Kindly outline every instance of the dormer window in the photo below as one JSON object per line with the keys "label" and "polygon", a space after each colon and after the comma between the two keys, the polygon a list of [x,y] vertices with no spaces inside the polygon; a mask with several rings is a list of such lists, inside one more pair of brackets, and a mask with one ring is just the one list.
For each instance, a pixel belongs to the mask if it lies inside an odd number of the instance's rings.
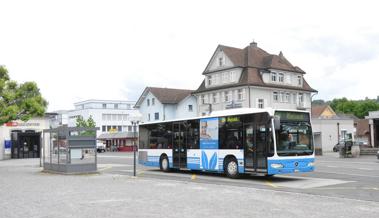
{"label": "dormer window", "polygon": [[211,86],[212,84],[212,76],[208,76],[207,78],[208,82],[208,86]]}
{"label": "dormer window", "polygon": [[297,76],[298,85],[301,86],[302,84],[302,77],[301,76]]}
{"label": "dormer window", "polygon": [[201,95],[201,104],[205,104],[205,96],[203,95]]}
{"label": "dormer window", "polygon": [[278,76],[279,83],[280,82],[284,82],[284,74],[283,73],[279,73]]}
{"label": "dormer window", "polygon": [[271,72],[271,78],[272,82],[276,82],[277,80],[277,73],[273,72],[272,74]]}

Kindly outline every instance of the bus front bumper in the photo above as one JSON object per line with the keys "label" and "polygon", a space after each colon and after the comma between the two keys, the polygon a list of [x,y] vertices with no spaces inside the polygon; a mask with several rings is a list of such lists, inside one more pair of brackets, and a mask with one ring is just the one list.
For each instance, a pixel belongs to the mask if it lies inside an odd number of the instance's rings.
{"label": "bus front bumper", "polygon": [[269,175],[280,174],[285,174],[303,172],[309,172],[314,171],[315,168],[314,163],[314,158],[302,158],[300,159],[280,159],[268,160],[268,173]]}

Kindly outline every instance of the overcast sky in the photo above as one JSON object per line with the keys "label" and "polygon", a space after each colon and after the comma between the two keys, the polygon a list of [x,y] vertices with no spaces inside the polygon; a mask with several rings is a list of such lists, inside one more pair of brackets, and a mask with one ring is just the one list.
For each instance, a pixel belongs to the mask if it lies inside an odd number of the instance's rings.
{"label": "overcast sky", "polygon": [[257,42],[259,47],[274,55],[281,51],[292,64],[301,67],[306,73],[305,78],[311,86],[319,91],[315,99],[330,99],[344,97],[352,99],[375,98],[379,93],[379,15],[376,1],[307,1],[236,1],[209,0],[191,1],[140,0],[136,1],[117,0],[64,0],[60,1],[48,0],[0,0],[0,65],[6,65],[12,79],[20,82],[29,81],[36,81],[43,95],[49,101],[49,111],[73,108],[73,102],[89,99],[137,100],[146,86],[193,89],[197,89],[203,79],[202,73],[218,44],[240,48],[244,48],[253,40]]}

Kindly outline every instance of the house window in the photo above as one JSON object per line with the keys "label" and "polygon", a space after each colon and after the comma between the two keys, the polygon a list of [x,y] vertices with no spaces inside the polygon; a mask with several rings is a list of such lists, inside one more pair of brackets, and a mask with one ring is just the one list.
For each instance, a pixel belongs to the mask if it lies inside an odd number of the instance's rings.
{"label": "house window", "polygon": [[273,100],[276,102],[278,102],[279,98],[278,96],[278,92],[273,92]]}
{"label": "house window", "polygon": [[114,104],[114,109],[118,109],[118,104]]}
{"label": "house window", "polygon": [[155,105],[155,98],[152,98],[152,105]]}
{"label": "house window", "polygon": [[258,108],[264,108],[264,99],[258,99]]}
{"label": "house window", "polygon": [[107,131],[108,133],[111,129],[111,126],[107,126]]}
{"label": "house window", "polygon": [[205,96],[203,95],[201,95],[201,100],[200,98],[201,104],[205,104]]}
{"label": "house window", "polygon": [[117,126],[117,130],[118,132],[122,132],[122,126]]}
{"label": "house window", "polygon": [[297,76],[298,85],[301,86],[302,84],[302,77],[301,76]]}
{"label": "house window", "polygon": [[132,126],[128,126],[128,132],[131,132],[132,130]]}
{"label": "house window", "polygon": [[217,103],[217,93],[213,93],[212,95],[213,101],[213,103]]}
{"label": "house window", "polygon": [[224,94],[224,100],[225,102],[229,102],[231,100],[230,97],[230,93],[229,95],[230,92],[229,91],[225,91]]}
{"label": "house window", "polygon": [[105,109],[106,109],[106,104],[102,104],[102,108]]}
{"label": "house window", "polygon": [[102,126],[102,132],[106,132],[106,126]]}
{"label": "house window", "polygon": [[298,101],[299,105],[303,104],[304,100],[304,98],[303,93],[299,93],[298,96]]}
{"label": "house window", "polygon": [[155,120],[159,120],[159,113],[155,113],[154,116]]}
{"label": "house window", "polygon": [[223,66],[223,61],[224,63],[223,58],[224,57],[219,57],[218,61],[219,59],[219,67]]}
{"label": "house window", "polygon": [[280,82],[284,82],[284,74],[283,73],[279,73],[278,76],[279,83]]}
{"label": "house window", "polygon": [[191,112],[193,111],[193,105],[188,105],[188,111]]}
{"label": "house window", "polygon": [[277,80],[277,73],[273,72],[271,75],[271,80],[274,82],[278,81]]}
{"label": "house window", "polygon": [[212,84],[212,76],[209,76],[207,77],[208,81],[208,86],[211,86]]}
{"label": "house window", "polygon": [[148,121],[150,121],[150,114],[148,114]]}
{"label": "house window", "polygon": [[288,103],[290,102],[290,93],[285,93],[285,97],[284,101]]}
{"label": "house window", "polygon": [[244,100],[244,89],[238,89],[238,100],[241,100],[239,101]]}

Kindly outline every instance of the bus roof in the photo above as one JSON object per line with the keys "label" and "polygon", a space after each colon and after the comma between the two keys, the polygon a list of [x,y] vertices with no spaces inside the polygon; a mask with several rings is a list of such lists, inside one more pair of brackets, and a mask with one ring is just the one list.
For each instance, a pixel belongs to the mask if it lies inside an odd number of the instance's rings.
{"label": "bus roof", "polygon": [[209,115],[196,117],[192,117],[176,119],[161,121],[155,121],[151,122],[141,123],[139,125],[162,123],[180,121],[192,120],[199,119],[228,116],[237,115],[260,113],[262,113],[267,112],[270,116],[274,116],[275,111],[281,111],[296,112],[309,113],[309,111],[300,110],[280,109],[264,108],[266,109],[252,108],[239,108],[235,109],[232,109],[216,111],[213,112]]}

